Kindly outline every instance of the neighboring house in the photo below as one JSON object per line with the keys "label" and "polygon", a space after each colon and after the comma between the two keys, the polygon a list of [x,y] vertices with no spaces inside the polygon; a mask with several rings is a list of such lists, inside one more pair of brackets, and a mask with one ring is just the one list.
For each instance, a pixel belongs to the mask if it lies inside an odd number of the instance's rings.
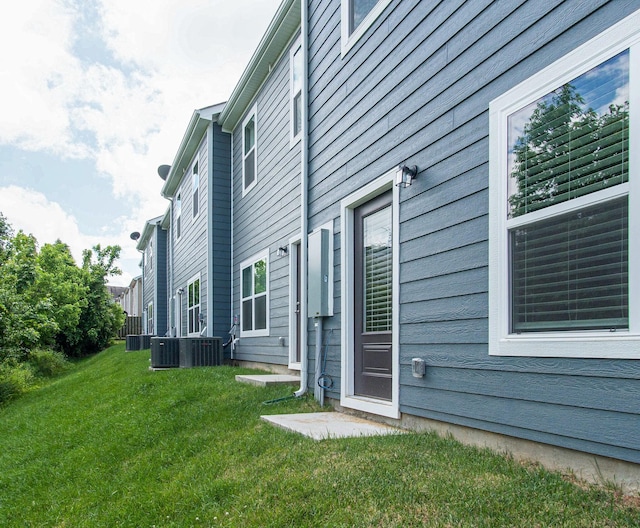
{"label": "neighboring house", "polygon": [[120,305],[120,300],[121,298],[124,294],[126,290],[126,287],[118,286],[107,285],[107,288],[109,292],[112,296],[114,301],[119,303]]}
{"label": "neighboring house", "polygon": [[301,328],[299,307],[300,283],[301,201],[300,196],[302,109],[302,56],[300,34],[300,0],[288,0],[283,2],[219,118],[224,131],[232,132],[233,171],[232,274],[233,278],[232,309],[239,339],[234,355],[234,359],[300,369]]}
{"label": "neighboring house", "polygon": [[216,119],[224,105],[220,104],[194,111],[175,158],[168,172],[161,194],[171,201],[170,213],[162,222],[169,234],[168,261],[170,272],[167,279],[170,334],[177,337],[200,336],[226,336],[230,326],[230,231],[230,165],[230,135],[223,132]]}
{"label": "neighboring house", "polygon": [[143,319],[142,324],[145,334],[164,336],[167,332],[167,232],[160,226],[164,217],[160,216],[147,221],[137,244],[137,249],[143,253],[142,264],[143,307],[142,314]]}
{"label": "neighboring house", "polygon": [[123,292],[120,295],[118,300],[123,310],[130,316],[141,316],[142,314],[142,276],[139,276],[132,279],[129,286],[125,287]]}
{"label": "neighboring house", "polygon": [[[335,382],[326,394],[348,409],[478,437],[481,444],[494,432],[499,446],[517,439],[640,464],[640,228],[639,86],[640,14],[638,2],[519,1],[446,2],[311,0],[308,4],[308,231],[333,224],[336,315],[325,319],[328,359],[326,369]],[[414,184],[402,189],[393,184],[398,165],[418,166]]]}

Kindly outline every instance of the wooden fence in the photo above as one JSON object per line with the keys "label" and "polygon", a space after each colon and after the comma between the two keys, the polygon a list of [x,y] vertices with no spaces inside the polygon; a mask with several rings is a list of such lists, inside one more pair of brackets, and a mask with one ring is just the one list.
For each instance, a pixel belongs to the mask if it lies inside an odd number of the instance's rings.
{"label": "wooden fence", "polygon": [[127,335],[138,335],[142,334],[142,316],[127,316],[125,323],[122,328],[118,332],[117,337],[120,339],[125,339]]}

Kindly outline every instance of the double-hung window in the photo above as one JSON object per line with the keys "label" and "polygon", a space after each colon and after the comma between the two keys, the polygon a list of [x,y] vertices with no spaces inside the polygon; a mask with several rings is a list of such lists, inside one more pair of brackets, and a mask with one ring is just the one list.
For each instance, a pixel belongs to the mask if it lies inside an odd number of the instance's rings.
{"label": "double-hung window", "polygon": [[341,0],[341,23],[342,55],[346,54],[348,50],[352,47],[380,15],[392,0]]}
{"label": "double-hung window", "polygon": [[192,279],[188,284],[187,293],[187,318],[188,336],[195,336],[199,335],[201,329],[200,326],[200,276],[198,275]]}
{"label": "double-hung window", "polygon": [[243,262],[241,266],[241,336],[269,336],[268,300],[268,253],[263,253]]}
{"label": "double-hung window", "polygon": [[145,267],[149,273],[153,268],[153,242],[154,241],[150,240],[147,247],[145,257]]}
{"label": "double-hung window", "polygon": [[152,302],[148,304],[147,309],[147,334],[149,335],[153,335],[154,333],[154,321],[153,306],[153,302]]}
{"label": "double-hung window", "polygon": [[490,103],[490,268],[489,299],[490,353],[500,355],[575,357],[640,357],[638,350],[640,335],[640,155],[639,97],[640,89],[640,12],[634,14]]}
{"label": "double-hung window", "polygon": [[175,205],[176,227],[176,239],[180,238],[181,234],[181,194],[178,194],[176,200]]}
{"label": "double-hung window", "polygon": [[198,161],[196,161],[192,168],[192,188],[193,210],[193,218],[197,217],[199,210],[199,182]]}
{"label": "double-hung window", "polygon": [[243,123],[242,136],[242,143],[243,163],[242,167],[243,181],[243,194],[245,193],[256,184],[257,180],[257,119],[256,108],[254,107]]}
{"label": "double-hung window", "polygon": [[303,56],[301,44],[301,40],[299,38],[291,49],[290,56],[290,66],[291,70],[290,83],[290,105],[291,127],[291,139],[292,143],[299,138],[302,130],[302,90],[303,66]]}

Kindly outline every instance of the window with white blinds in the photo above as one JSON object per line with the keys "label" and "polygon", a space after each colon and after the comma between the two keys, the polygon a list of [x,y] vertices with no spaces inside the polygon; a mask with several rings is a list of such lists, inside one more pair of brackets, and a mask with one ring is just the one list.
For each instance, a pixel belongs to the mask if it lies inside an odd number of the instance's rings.
{"label": "window with white blinds", "polygon": [[364,315],[364,332],[387,332],[392,330],[392,228],[391,206],[389,206],[368,216],[363,219],[364,264],[363,269],[364,301],[363,305]]}
{"label": "window with white blinds", "polygon": [[[549,208],[548,219],[520,224],[510,230],[512,327],[513,333],[573,330],[599,330],[628,328],[628,207],[626,198],[604,199],[604,191],[629,181],[629,50],[625,50],[508,117],[509,149],[509,176],[508,217],[525,219],[533,213]],[[585,206],[565,213],[567,201],[581,199]]]}
{"label": "window with white blinds", "polygon": [[640,214],[640,185],[638,171],[638,118],[639,98],[640,10],[494,100],[490,104],[489,303],[489,338],[491,354],[567,357],[638,357],[637,342],[640,338]]}

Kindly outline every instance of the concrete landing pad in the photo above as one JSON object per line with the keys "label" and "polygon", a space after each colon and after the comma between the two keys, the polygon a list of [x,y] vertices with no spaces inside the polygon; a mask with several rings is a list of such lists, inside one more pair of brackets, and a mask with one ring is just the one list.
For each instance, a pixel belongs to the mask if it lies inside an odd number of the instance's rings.
{"label": "concrete landing pad", "polygon": [[272,385],[278,385],[282,384],[289,385],[300,385],[300,377],[292,375],[282,374],[273,374],[271,375],[236,375],[235,377],[236,381],[255,385],[264,387]]}
{"label": "concrete landing pad", "polygon": [[318,413],[308,413],[281,415],[271,415],[261,416],[261,419],[284,429],[302,434],[316,440],[321,440],[331,438],[339,438],[393,434],[398,434],[404,432],[399,429],[337,412],[320,412]]}

